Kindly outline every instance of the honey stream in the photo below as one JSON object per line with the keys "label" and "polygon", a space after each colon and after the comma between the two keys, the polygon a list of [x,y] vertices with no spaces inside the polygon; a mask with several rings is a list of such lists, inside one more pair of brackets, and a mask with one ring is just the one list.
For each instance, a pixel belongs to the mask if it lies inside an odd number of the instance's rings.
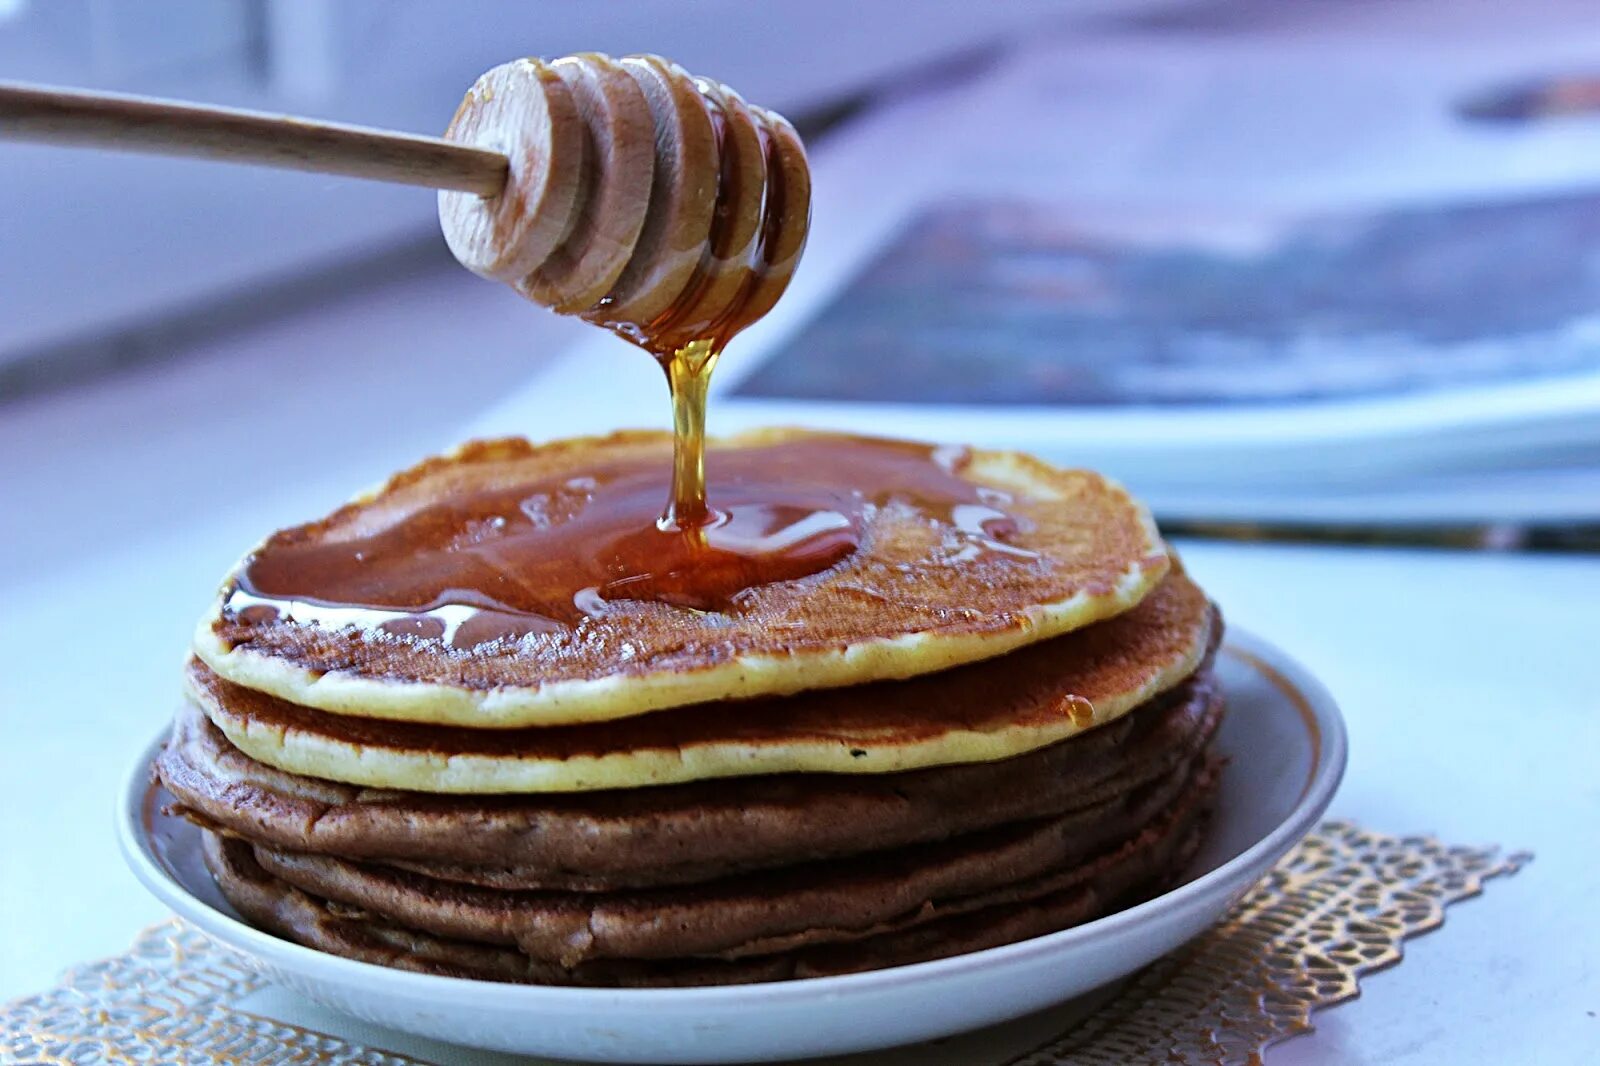
{"label": "honey stream", "polygon": [[[728,341],[771,309],[774,277],[786,277],[800,253],[809,198],[785,187],[777,147],[736,96],[706,100],[721,151],[717,213],[691,282],[671,307],[651,322],[612,321],[604,304],[584,317],[645,349],[663,368],[671,394],[674,432],[671,460],[649,446],[597,446],[563,474],[534,474],[508,486],[492,473],[482,488],[465,475],[451,490],[360,536],[324,536],[315,525],[277,534],[245,562],[224,610],[249,623],[281,619],[335,629],[352,628],[408,639],[438,640],[461,650],[500,641],[561,634],[628,601],[704,611],[737,611],[752,590],[825,572],[859,552],[877,516],[890,507],[929,532],[929,561],[945,565],[978,555],[1032,556],[1007,543],[1018,527],[1003,496],[964,479],[964,451],[828,434],[714,449],[708,494],[706,415],[711,375]],[[750,203],[757,189],[758,221],[725,205]]]}
{"label": "honey stream", "polygon": [[711,339],[694,341],[661,360],[671,394],[674,439],[673,448],[672,485],[666,511],[658,522],[663,530],[698,534],[712,517],[707,502],[705,468],[705,430],[710,378],[721,353]]}

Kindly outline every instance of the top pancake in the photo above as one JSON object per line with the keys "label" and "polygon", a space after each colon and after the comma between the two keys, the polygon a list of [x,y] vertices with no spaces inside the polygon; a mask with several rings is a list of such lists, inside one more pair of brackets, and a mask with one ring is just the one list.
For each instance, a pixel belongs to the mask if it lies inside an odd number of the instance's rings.
{"label": "top pancake", "polygon": [[[1091,472],[1058,469],[1017,453],[949,449],[790,430],[770,430],[710,443],[707,458],[710,503],[738,495],[740,463],[768,463],[801,497],[839,499],[861,510],[860,548],[819,574],[748,588],[721,610],[698,609],[655,600],[612,599],[515,634],[462,644],[478,608],[469,598],[404,612],[353,610],[304,595],[263,608],[240,584],[253,559],[306,547],[363,556],[359,547],[419,526],[457,521],[440,502],[496,495],[514,501],[507,512],[446,532],[430,559],[507,577],[493,549],[507,527],[525,538],[576,521],[606,501],[593,487],[610,470],[642,471],[650,492],[667,492],[672,437],[644,431],[534,445],[520,438],[474,443],[414,467],[320,521],[273,534],[228,577],[196,636],[195,652],[220,678],[303,706],[343,715],[473,727],[509,728],[622,718],[668,707],[910,677],[992,657],[1121,613],[1138,603],[1167,573],[1169,558],[1146,510],[1120,487]],[[895,459],[922,455],[983,502],[964,509],[1011,521],[1001,544],[959,506],[945,519],[894,496],[864,508],[848,473],[860,443]],[[552,569],[569,565],[558,556],[544,561]]]}

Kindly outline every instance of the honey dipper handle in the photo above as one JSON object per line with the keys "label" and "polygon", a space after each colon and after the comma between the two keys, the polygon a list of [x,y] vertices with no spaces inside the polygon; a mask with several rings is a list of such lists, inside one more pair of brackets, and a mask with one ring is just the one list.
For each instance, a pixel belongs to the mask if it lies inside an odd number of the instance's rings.
{"label": "honey dipper handle", "polygon": [[498,152],[464,146],[434,138],[276,115],[116,94],[102,94],[0,81],[0,140],[84,146],[246,163],[495,195],[503,189],[508,173],[508,159]]}

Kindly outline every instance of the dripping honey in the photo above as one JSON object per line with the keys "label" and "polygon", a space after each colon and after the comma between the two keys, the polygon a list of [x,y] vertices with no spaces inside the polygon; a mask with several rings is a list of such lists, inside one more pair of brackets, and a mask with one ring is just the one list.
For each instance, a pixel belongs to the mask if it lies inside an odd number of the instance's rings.
{"label": "dripping honey", "polygon": [[707,484],[717,506],[710,521],[691,532],[663,529],[656,523],[673,458],[660,452],[596,461],[580,474],[445,497],[366,537],[336,541],[288,532],[270,539],[245,566],[225,609],[249,622],[264,611],[323,626],[353,626],[469,647],[501,639],[564,631],[586,619],[651,603],[709,611],[736,610],[749,591],[849,563],[880,514],[893,507],[904,526],[935,531],[926,548],[926,561],[956,563],[982,555],[1015,557],[1028,554],[1009,543],[1019,528],[1007,497],[962,477],[967,453],[914,444],[841,435],[816,435],[752,446],[711,449]]}
{"label": "dripping honey", "polygon": [[[646,349],[664,369],[672,401],[674,436],[671,456],[599,457],[579,475],[446,496],[363,538],[337,542],[279,534],[248,560],[224,609],[245,620],[268,613],[326,627],[355,627],[467,648],[494,641],[558,633],[614,610],[652,604],[703,611],[737,611],[742,597],[766,584],[799,579],[847,562],[862,546],[879,511],[897,507],[935,535],[928,548],[932,562],[958,562],[984,552],[1023,554],[1006,543],[1019,527],[1000,496],[961,477],[965,454],[899,442],[821,435],[707,453],[705,427],[710,378],[726,342],[770,308],[768,244],[780,230],[786,195],[782,183],[745,172],[724,152],[718,204],[748,201],[752,181],[762,187],[761,220],[753,227],[718,218],[691,283],[669,309],[649,323],[606,320],[604,306],[588,317]],[[717,101],[707,100],[719,141],[727,136],[728,118]]]}
{"label": "dripping honey", "polygon": [[[671,307],[650,323],[597,320],[648,351],[664,369],[672,402],[674,455],[670,495],[659,525],[663,532],[683,534],[691,547],[698,541],[693,532],[714,520],[706,498],[704,470],[706,410],[711,376],[727,342],[765,311],[748,305],[769,266],[767,244],[777,231],[783,206],[782,183],[772,169],[755,176],[739,165],[739,154],[729,148],[730,118],[719,95],[702,95],[718,147],[719,165],[716,216],[693,278]],[[746,202],[759,193],[763,223],[751,226],[729,216],[733,205]],[[773,150],[764,133],[757,129],[765,155]]]}
{"label": "dripping honey", "polygon": [[706,412],[711,374],[721,354],[709,339],[691,343],[662,360],[670,391],[673,419],[673,462],[671,491],[666,510],[658,523],[663,531],[694,531],[707,524],[712,516],[707,504],[705,480],[705,438]]}

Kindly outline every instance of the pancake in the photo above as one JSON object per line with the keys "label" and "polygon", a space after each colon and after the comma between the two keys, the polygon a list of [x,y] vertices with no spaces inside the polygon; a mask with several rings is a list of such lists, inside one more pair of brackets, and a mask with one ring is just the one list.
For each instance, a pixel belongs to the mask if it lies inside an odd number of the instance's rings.
{"label": "pancake", "polygon": [[630,987],[710,985],[791,979],[873,969],[943,957],[1012,942],[1070,926],[1152,896],[1172,883],[1197,849],[1212,785],[1209,777],[1182,802],[1120,845],[1090,860],[965,906],[957,903],[948,917],[931,905],[854,939],[731,958],[597,959],[570,966],[531,957],[514,948],[437,935],[410,928],[375,913],[318,897],[269,874],[257,861],[249,843],[213,833],[205,834],[205,859],[225,896],[251,922],[302,944],[347,957],[408,970],[481,979],[563,985]]}
{"label": "pancake", "polygon": [[[861,547],[818,573],[743,589],[718,608],[618,596],[600,602],[586,586],[578,595],[539,600],[535,584],[572,579],[582,560],[564,547],[539,557],[537,575],[504,562],[511,538],[578,537],[613,492],[664,494],[670,465],[671,435],[641,431],[534,446],[523,440],[477,442],[404,472],[325,519],[274,534],[234,570],[195,636],[195,652],[220,679],[326,713],[444,725],[509,728],[594,722],[715,700],[777,695],[915,676],[997,656],[1125,612],[1143,599],[1168,570],[1168,556],[1146,511],[1120,487],[1091,472],[1056,468],[1015,453],[950,449],[787,430],[762,432],[712,443],[706,458],[712,501],[743,501],[752,490],[747,468],[781,480],[784,496],[847,512]],[[323,585],[294,586],[294,558],[360,562],[366,596],[429,565],[446,573],[434,595],[377,610],[370,599],[323,602]],[[246,575],[276,565],[285,587],[269,596],[241,587]],[[893,488],[901,476],[939,482],[940,508],[923,507],[919,487]],[[449,787],[479,791],[536,787],[523,777],[484,789],[475,771]],[[994,758],[1021,748],[978,744],[971,758]],[[891,487],[877,497],[857,490],[879,473]],[[326,755],[302,768],[338,768],[343,758]],[[386,783],[413,781],[410,772],[384,771]],[[482,591],[537,605],[511,608]],[[259,756],[271,747],[259,736],[246,749]]]}
{"label": "pancake", "polygon": [[179,714],[172,738],[155,765],[161,781],[195,821],[278,848],[382,861],[443,879],[500,888],[589,890],[681,884],[761,869],[933,841],[1003,824],[1049,817],[1113,799],[1170,771],[1208,741],[1222,713],[1221,693],[1204,667],[1181,685],[1116,722],[1035,752],[998,762],[943,767],[888,775],[781,775],[738,778],[646,789],[519,797],[449,796],[367,789],[285,773],[240,753],[195,707]]}
{"label": "pancake", "polygon": [[196,660],[188,670],[188,695],[240,750],[262,763],[293,773],[373,787],[470,794],[581,791],[678,783],[712,778],[795,772],[879,774],[940,765],[1001,760],[1049,745],[1115,719],[1192,675],[1209,647],[1216,618],[1204,592],[1176,570],[1133,610],[1095,626],[1023,649],[1000,660],[975,663],[932,676],[768,699],[710,703],[620,721],[515,730],[483,730],[372,720],[318,712],[225,680]]}
{"label": "pancake", "polygon": [[254,858],[270,874],[315,896],[362,909],[411,928],[453,938],[512,945],[531,957],[569,967],[594,958],[735,957],[853,939],[890,927],[908,927],[954,909],[972,909],[1003,897],[1012,898],[1136,834],[1165,810],[1205,789],[1188,762],[1156,781],[1116,799],[1050,819],[993,829],[937,843],[675,888],[615,893],[519,892],[469,886],[385,867],[255,845]]}
{"label": "pancake", "polygon": [[501,888],[600,889],[701,881],[734,873],[932,840],[1005,823],[1044,817],[1104,802],[1167,772],[1206,742],[1221,715],[1221,698],[1210,676],[1201,676],[1112,726],[1017,759],[875,777],[785,775],[573,797],[481,798],[365,790],[282,773],[248,759],[192,708],[180,716],[172,741],[156,765],[161,779],[195,821],[275,846],[389,863],[444,879]]}

